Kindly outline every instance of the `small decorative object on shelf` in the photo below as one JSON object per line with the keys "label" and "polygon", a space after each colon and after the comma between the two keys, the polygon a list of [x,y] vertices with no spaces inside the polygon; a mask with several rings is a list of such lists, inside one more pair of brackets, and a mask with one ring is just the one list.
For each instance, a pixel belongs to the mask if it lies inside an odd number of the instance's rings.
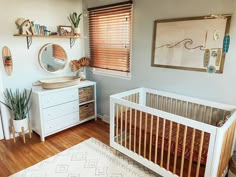
{"label": "small decorative object on shelf", "polygon": [[68,16],[68,19],[71,24],[73,28],[74,35],[80,35],[80,31],[79,26],[80,20],[82,13],[79,14],[79,15],[75,12],[74,12]]}
{"label": "small decorative object on shelf", "polygon": [[24,142],[25,144],[25,131],[29,130],[29,136],[31,139],[31,130],[30,123],[28,115],[30,108],[31,108],[30,101],[32,90],[30,90],[29,94],[25,89],[21,94],[18,88],[14,93],[11,89],[6,89],[6,90],[4,93],[5,103],[1,101],[0,102],[7,107],[10,111],[12,118],[12,125],[11,127],[13,135],[14,142],[16,142],[15,137],[15,133],[21,133]]}
{"label": "small decorative object on shelf", "polygon": [[77,60],[73,60],[70,62],[71,70],[74,72],[78,71],[78,76],[81,77],[82,80],[85,80],[86,79],[85,72],[85,68],[83,67],[89,66],[89,58],[85,57],[80,58],[82,59]]}
{"label": "small decorative object on shelf", "polygon": [[59,35],[62,36],[73,36],[73,31],[72,26],[66,26],[60,25],[58,28]]}
{"label": "small decorative object on shelf", "polygon": [[8,76],[9,74],[9,77],[12,73],[13,69],[13,65],[12,56],[9,48],[5,46],[6,47],[3,47],[2,53],[2,57],[5,70]]}
{"label": "small decorative object on shelf", "polygon": [[32,34],[31,24],[30,20],[27,20],[23,18],[18,18],[15,23],[16,23],[17,26],[19,30],[19,34],[26,35],[32,35],[33,33]]}

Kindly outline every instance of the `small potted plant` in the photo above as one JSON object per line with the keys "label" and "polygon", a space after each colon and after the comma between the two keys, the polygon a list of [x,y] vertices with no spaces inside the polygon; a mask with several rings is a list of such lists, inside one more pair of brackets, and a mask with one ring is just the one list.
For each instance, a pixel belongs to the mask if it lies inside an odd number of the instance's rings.
{"label": "small potted plant", "polygon": [[6,66],[11,66],[12,64],[12,60],[11,56],[6,56],[5,58],[5,62],[4,62]]}
{"label": "small potted plant", "polygon": [[25,90],[21,93],[18,88],[14,93],[11,89],[6,89],[6,92],[5,90],[4,95],[5,103],[1,101],[0,102],[6,106],[11,112],[13,124],[13,126],[15,130],[15,132],[21,132],[21,129],[23,126],[24,130],[28,130],[29,129],[28,124],[29,120],[28,119],[28,115],[31,105],[29,104],[32,91],[32,89],[28,94],[26,90]]}
{"label": "small potted plant", "polygon": [[75,35],[79,35],[80,34],[80,30],[78,26],[79,26],[80,20],[82,13],[79,14],[79,15],[75,12],[74,12],[68,16],[68,19],[72,26],[73,27],[73,31]]}

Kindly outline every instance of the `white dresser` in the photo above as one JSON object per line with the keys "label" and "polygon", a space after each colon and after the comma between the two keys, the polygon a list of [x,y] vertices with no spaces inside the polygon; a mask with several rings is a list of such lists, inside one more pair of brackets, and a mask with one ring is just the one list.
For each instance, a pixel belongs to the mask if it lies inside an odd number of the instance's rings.
{"label": "white dresser", "polygon": [[42,141],[44,141],[46,137],[53,134],[68,128],[82,123],[97,117],[96,104],[96,83],[91,81],[82,81],[77,85],[63,88],[59,89],[43,89],[38,86],[32,87],[32,107],[30,113],[31,122],[33,131],[40,135]]}

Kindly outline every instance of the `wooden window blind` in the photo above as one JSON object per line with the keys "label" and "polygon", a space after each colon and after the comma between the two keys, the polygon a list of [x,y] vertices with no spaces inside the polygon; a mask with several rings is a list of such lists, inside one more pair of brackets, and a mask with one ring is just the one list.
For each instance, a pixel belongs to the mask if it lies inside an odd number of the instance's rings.
{"label": "wooden window blind", "polygon": [[129,2],[124,2],[111,5],[92,8],[88,9],[89,13],[89,24],[90,46],[90,56],[92,60],[91,65],[96,68],[100,68],[113,70],[126,72],[130,72],[130,56],[131,34],[132,28],[131,30],[132,24],[131,26],[132,20],[132,1],[127,1]]}

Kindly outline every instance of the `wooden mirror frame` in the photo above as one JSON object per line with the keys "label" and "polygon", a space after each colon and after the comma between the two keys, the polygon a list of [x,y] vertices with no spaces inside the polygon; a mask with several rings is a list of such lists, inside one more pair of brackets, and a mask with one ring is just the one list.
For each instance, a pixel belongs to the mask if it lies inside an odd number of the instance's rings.
{"label": "wooden mirror frame", "polygon": [[[207,18],[205,18],[209,16],[200,16],[196,17],[178,18],[171,19],[155,20],[154,23],[153,34],[152,47],[152,51],[151,66],[154,67],[170,68],[174,69],[187,70],[203,72],[207,72],[207,69],[190,67],[169,65],[164,65],[155,63],[156,42],[157,38],[157,33],[156,35],[157,29],[157,23],[173,22],[184,21],[197,20],[201,20],[208,19]],[[229,14],[224,14],[226,15],[222,15],[222,17],[225,17],[227,21],[226,24],[225,30],[225,34],[228,34],[230,29],[231,15]],[[216,73],[223,73],[224,66],[225,60],[225,56],[226,54],[222,52],[220,64],[218,70],[216,70]],[[211,19],[211,18],[208,18],[209,19]],[[223,44],[222,45],[223,47]]]}
{"label": "wooden mirror frame", "polygon": [[[49,73],[59,73],[63,71],[66,67],[68,63],[68,59],[67,54],[64,48],[57,44],[49,43],[45,44],[40,50],[38,56],[38,61],[40,65],[41,68],[45,71]],[[66,56],[65,61],[65,63],[63,68],[59,69],[56,71],[48,71],[44,66],[42,62],[42,57],[41,59],[42,54],[46,47],[50,46],[51,45],[57,45],[61,47],[64,51],[65,53],[65,58]]]}

